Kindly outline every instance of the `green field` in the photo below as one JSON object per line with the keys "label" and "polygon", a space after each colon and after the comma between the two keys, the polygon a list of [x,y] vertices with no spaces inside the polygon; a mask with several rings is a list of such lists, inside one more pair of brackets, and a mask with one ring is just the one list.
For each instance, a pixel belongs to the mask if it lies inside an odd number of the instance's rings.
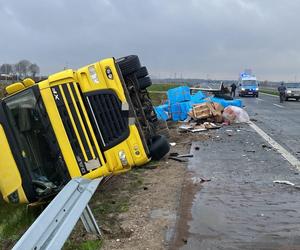
{"label": "green field", "polygon": [[263,93],[274,95],[277,95],[278,97],[278,91],[274,89],[268,89],[260,88],[259,91]]}
{"label": "green field", "polygon": [[[172,88],[176,88],[177,87],[182,86],[185,84],[171,83],[163,83],[159,84],[154,84],[148,88],[147,89],[148,91],[153,104],[155,105],[159,105],[163,103],[163,101],[167,99],[167,97],[166,93],[163,93]],[[162,93],[158,93],[161,91]]]}
{"label": "green field", "polygon": [[166,91],[172,88],[174,88],[185,85],[186,84],[180,83],[161,83],[157,84],[153,84],[148,88],[147,89],[149,92],[154,91]]}

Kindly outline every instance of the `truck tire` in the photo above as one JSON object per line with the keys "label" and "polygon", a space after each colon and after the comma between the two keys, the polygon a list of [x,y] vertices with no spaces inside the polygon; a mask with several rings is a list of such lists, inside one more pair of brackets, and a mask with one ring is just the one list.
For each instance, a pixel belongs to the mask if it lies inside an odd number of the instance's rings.
{"label": "truck tire", "polygon": [[144,66],[140,68],[136,73],[136,77],[139,79],[147,76],[148,75],[148,71],[146,67]]}
{"label": "truck tire", "polygon": [[155,135],[157,136],[152,137],[151,141],[150,150],[150,155],[153,161],[154,160],[159,160],[163,157],[169,152],[170,148],[169,142],[167,140],[164,136],[160,135]]}
{"label": "truck tire", "polygon": [[152,85],[152,81],[151,81],[150,77],[145,77],[138,79],[138,86],[140,90],[146,89],[148,87]]}
{"label": "truck tire", "polygon": [[124,77],[129,75],[133,73],[138,71],[141,67],[141,65],[138,56],[134,55],[128,55],[130,56],[123,57],[116,60],[116,62],[119,66],[122,73]]}

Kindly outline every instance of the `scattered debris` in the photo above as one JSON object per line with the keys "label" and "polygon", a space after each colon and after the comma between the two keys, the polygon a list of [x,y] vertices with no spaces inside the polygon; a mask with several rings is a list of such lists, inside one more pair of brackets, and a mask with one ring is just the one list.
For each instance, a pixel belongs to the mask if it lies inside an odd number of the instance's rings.
{"label": "scattered debris", "polygon": [[262,148],[263,148],[271,150],[273,148],[271,146],[264,144],[262,144]]}
{"label": "scattered debris", "polygon": [[192,177],[191,179],[194,185],[195,184],[207,182],[210,182],[211,180],[212,179],[208,179],[200,177]]}
{"label": "scattered debris", "polygon": [[188,124],[184,124],[184,125],[179,126],[179,130],[187,131],[193,129],[193,126]]}
{"label": "scattered debris", "polygon": [[187,157],[192,158],[193,156],[193,154],[183,154],[181,155],[177,153],[170,153],[169,155],[172,157],[183,158]]}
{"label": "scattered debris", "polygon": [[[241,100],[237,99],[231,100],[227,100],[228,98],[223,98],[210,96],[206,93],[199,91],[191,95],[190,87],[185,86],[171,89],[167,92],[168,99],[164,101],[164,104],[156,107],[156,111],[157,115],[160,120],[176,121],[179,133],[200,133],[212,129],[216,129],[235,123],[245,123],[250,121],[248,114],[243,108],[243,104]],[[226,134],[229,136],[233,136],[235,132],[240,132],[240,129],[235,129],[235,131],[231,130],[226,130]],[[172,147],[176,146],[176,142],[169,143]],[[179,161],[174,155],[171,159]]]}
{"label": "scattered debris", "polygon": [[273,183],[279,184],[283,184],[293,186],[295,188],[300,189],[300,186],[297,185],[289,181],[285,180],[274,180]]}
{"label": "scattered debris", "polygon": [[212,122],[205,122],[202,124],[198,124],[194,122],[195,123],[184,124],[179,126],[179,132],[191,132],[193,133],[198,132],[205,131],[209,129],[217,129],[221,128],[221,126],[216,124]]}
{"label": "scattered debris", "polygon": [[190,132],[194,133],[197,132],[205,131],[208,130],[204,127],[202,127],[201,125],[196,128],[190,130]]}
{"label": "scattered debris", "polygon": [[221,126],[214,124],[216,123],[208,122],[204,122],[203,125],[204,125],[206,129],[217,129],[221,128]]}
{"label": "scattered debris", "polygon": [[222,115],[225,121],[229,121],[230,125],[232,123],[246,123],[250,121],[250,120],[249,116],[245,110],[239,107],[232,106],[228,106],[228,107],[224,109],[224,111]]}
{"label": "scattered debris", "polygon": [[188,162],[188,160],[176,157],[169,156],[168,159],[170,159],[180,162]]}
{"label": "scattered debris", "polygon": [[274,181],[273,182],[273,183],[284,184],[288,185],[295,186],[295,184],[289,181],[283,180],[276,180]]}
{"label": "scattered debris", "polygon": [[224,108],[231,106],[242,107],[243,105],[242,101],[238,99],[232,100],[226,100],[222,98],[213,97],[203,93],[201,90],[192,95],[190,94],[191,90],[188,86],[182,86],[168,90],[167,94],[168,98],[163,104],[154,108],[159,119],[164,120],[183,121],[187,119],[191,116],[197,119],[205,119],[213,117],[213,121],[221,123],[223,119],[221,115]]}

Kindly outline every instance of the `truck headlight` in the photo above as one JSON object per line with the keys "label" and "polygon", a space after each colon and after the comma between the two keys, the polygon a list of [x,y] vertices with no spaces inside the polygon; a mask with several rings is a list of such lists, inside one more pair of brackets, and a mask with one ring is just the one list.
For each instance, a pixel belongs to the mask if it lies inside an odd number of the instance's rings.
{"label": "truck headlight", "polygon": [[134,151],[136,156],[140,156],[140,154],[141,154],[138,146],[136,144],[134,147]]}
{"label": "truck headlight", "polygon": [[287,90],[287,94],[291,94],[293,92],[291,90]]}
{"label": "truck headlight", "polygon": [[108,67],[106,69],[106,74],[109,79],[112,80],[113,78],[112,70]]}
{"label": "truck headlight", "polygon": [[99,83],[99,78],[98,78],[96,70],[94,65],[93,65],[89,67],[88,68],[92,81],[95,83]]}
{"label": "truck headlight", "polygon": [[128,165],[128,161],[126,157],[126,155],[124,151],[119,151],[119,158],[121,162],[121,163],[123,166],[127,166]]}
{"label": "truck headlight", "polygon": [[260,90],[258,89],[260,88],[256,87],[256,91]]}
{"label": "truck headlight", "polygon": [[245,91],[245,88],[241,88],[242,91]]}

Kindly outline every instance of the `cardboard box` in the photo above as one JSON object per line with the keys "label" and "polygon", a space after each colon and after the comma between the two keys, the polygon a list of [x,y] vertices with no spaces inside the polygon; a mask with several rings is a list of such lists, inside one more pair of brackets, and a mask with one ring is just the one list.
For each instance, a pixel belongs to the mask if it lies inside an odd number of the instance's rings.
{"label": "cardboard box", "polygon": [[198,104],[193,106],[193,111],[192,109],[193,116],[194,118],[199,119],[204,119],[212,116],[211,107],[209,107],[208,103],[201,103],[203,104]]}
{"label": "cardboard box", "polygon": [[206,103],[198,104],[193,106],[192,114],[188,114],[191,116],[195,119],[201,119],[212,118],[213,121],[220,123],[223,121],[222,112],[224,110],[223,106],[217,103],[207,102]]}

